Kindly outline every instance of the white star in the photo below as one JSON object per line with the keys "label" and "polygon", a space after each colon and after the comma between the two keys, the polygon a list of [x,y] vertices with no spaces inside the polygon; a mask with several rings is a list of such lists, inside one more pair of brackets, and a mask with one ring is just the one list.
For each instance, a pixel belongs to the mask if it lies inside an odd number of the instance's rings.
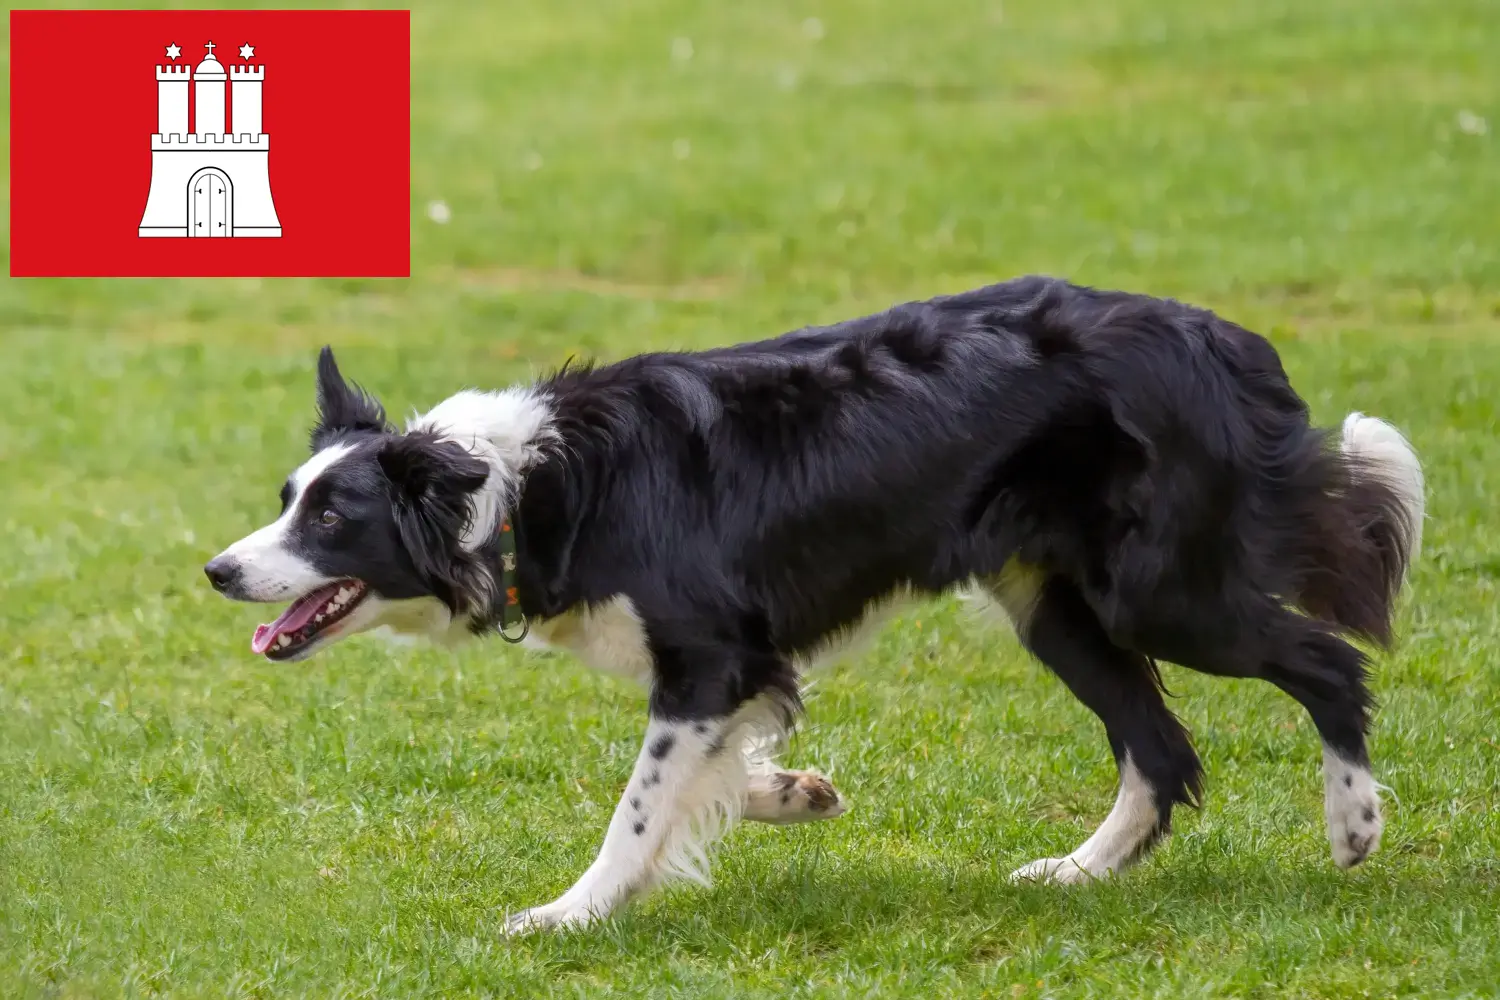
{"label": "white star", "polygon": [[247,43],[240,46],[239,53],[242,59],[249,60],[254,56],[254,47]]}
{"label": "white star", "polygon": [[166,55],[171,60],[175,60],[179,58],[181,53],[181,48],[174,43],[168,45],[166,48]]}

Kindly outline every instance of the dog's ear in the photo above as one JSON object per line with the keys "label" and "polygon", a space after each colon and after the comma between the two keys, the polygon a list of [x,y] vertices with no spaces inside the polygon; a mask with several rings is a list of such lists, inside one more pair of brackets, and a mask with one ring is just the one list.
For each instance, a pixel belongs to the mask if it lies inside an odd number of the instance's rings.
{"label": "dog's ear", "polygon": [[477,556],[463,548],[463,535],[474,513],[471,495],[486,483],[490,467],[454,442],[441,440],[430,434],[408,434],[386,442],[377,456],[381,469],[391,483],[395,520],[403,544],[419,573],[427,580],[435,595],[456,612],[486,601],[481,590],[485,576]]}
{"label": "dog's ear", "polygon": [[319,354],[317,377],[318,421],[311,435],[311,447],[315,453],[325,447],[340,434],[358,431],[386,432],[390,429],[382,406],[359,387],[346,382],[338,369],[331,347],[325,346]]}

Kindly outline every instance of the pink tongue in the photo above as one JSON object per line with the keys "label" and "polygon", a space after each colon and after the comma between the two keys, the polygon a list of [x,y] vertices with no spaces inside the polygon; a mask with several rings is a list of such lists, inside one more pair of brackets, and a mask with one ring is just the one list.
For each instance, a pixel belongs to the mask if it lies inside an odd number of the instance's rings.
{"label": "pink tongue", "polygon": [[297,631],[309,622],[321,606],[334,596],[343,584],[336,582],[311,593],[293,603],[272,623],[258,626],[252,639],[251,649],[257,654],[265,654],[280,635]]}

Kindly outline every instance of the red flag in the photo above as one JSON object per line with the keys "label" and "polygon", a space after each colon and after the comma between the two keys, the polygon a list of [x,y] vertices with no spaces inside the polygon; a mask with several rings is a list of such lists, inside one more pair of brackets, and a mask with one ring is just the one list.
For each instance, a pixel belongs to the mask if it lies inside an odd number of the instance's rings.
{"label": "red flag", "polygon": [[11,16],[11,276],[408,276],[410,254],[410,76],[409,11],[12,11]]}

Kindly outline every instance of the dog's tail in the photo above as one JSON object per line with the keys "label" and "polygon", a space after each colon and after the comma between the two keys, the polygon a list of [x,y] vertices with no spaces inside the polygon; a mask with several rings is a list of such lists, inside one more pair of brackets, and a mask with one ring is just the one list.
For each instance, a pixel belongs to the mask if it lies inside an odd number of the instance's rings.
{"label": "dog's tail", "polygon": [[1305,579],[1301,602],[1309,612],[1383,646],[1390,645],[1395,604],[1410,566],[1420,551],[1425,506],[1424,479],[1418,457],[1406,438],[1391,424],[1356,412],[1345,418],[1334,459],[1339,469],[1311,555],[1312,571]]}

